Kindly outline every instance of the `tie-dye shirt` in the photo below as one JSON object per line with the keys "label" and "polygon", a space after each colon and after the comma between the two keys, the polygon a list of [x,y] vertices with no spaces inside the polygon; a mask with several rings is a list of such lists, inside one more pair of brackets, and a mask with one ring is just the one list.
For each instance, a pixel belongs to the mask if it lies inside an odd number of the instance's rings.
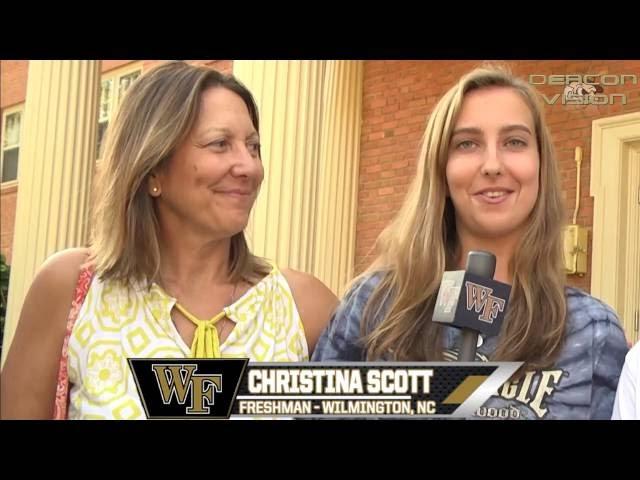
{"label": "tie-dye shirt", "polygon": [[[620,374],[628,348],[622,328],[615,312],[601,301],[578,289],[566,287],[566,296],[568,317],[564,344],[556,362],[552,367],[539,371],[529,371],[516,383],[508,382],[475,413],[473,419],[492,418],[535,419],[610,419]],[[380,274],[370,276],[355,284],[346,295],[318,342],[312,358],[313,361],[365,361],[365,353],[361,340],[361,318],[366,303],[381,278]],[[457,328],[444,326],[444,355],[447,360],[456,360],[460,332]],[[480,336],[475,360],[488,361],[497,346],[497,336],[488,337]]]}

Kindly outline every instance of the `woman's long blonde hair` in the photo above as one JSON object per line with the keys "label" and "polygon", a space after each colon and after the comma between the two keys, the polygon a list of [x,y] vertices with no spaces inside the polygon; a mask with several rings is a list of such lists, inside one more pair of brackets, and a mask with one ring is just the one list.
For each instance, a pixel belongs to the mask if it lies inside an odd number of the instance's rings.
{"label": "woman's long blonde hair", "polygon": [[[121,280],[128,284],[137,281],[152,282],[158,274],[161,261],[158,233],[158,222],[147,187],[147,181],[151,172],[169,159],[191,130],[198,116],[203,92],[212,87],[226,88],[239,95],[247,106],[254,128],[259,131],[258,109],[249,90],[234,78],[209,68],[192,66],[182,62],[168,62],[150,70],[132,84],[108,128],[97,183],[90,244],[91,260],[101,278]],[[231,238],[229,265],[230,281],[235,282],[242,280],[252,282],[269,272],[270,267],[264,260],[251,254],[245,239],[244,232],[240,232]]]}
{"label": "woman's long blonde hair", "polygon": [[561,349],[566,317],[565,276],[562,258],[562,232],[565,216],[556,159],[537,93],[529,84],[513,76],[503,68],[486,67],[476,69],[466,75],[442,97],[431,114],[424,135],[418,162],[417,175],[398,214],[376,241],[378,257],[359,278],[377,273],[382,277],[365,307],[362,325],[368,359],[385,357],[396,360],[441,360],[443,351],[440,325],[431,321],[436,297],[444,270],[457,270],[458,242],[453,204],[447,196],[446,167],[451,136],[465,96],[470,91],[494,86],[511,88],[520,94],[532,113],[540,161],[539,194],[523,235],[509,266],[513,274],[512,292],[497,348],[491,359],[498,361],[525,361],[528,367],[548,366]]}

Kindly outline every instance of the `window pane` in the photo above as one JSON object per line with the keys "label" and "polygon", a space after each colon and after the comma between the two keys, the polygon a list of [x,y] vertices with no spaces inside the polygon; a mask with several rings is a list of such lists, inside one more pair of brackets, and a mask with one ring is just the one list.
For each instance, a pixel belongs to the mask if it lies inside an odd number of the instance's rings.
{"label": "window pane", "polygon": [[18,179],[17,178],[17,173],[19,152],[19,148],[12,148],[3,152],[2,169],[2,182],[6,182]]}
{"label": "window pane", "polygon": [[105,133],[108,125],[108,121],[103,121],[105,122],[99,122],[98,127],[97,150],[96,154],[96,158],[101,158],[102,148]]}
{"label": "window pane", "polygon": [[112,79],[102,81],[101,88],[100,102],[99,117],[99,121],[108,120],[110,114],[113,95],[113,79]]}
{"label": "window pane", "polygon": [[16,112],[6,116],[5,121],[3,138],[4,138],[3,144],[3,148],[5,148],[19,145],[20,134],[20,130],[21,118],[22,112]]}
{"label": "window pane", "polygon": [[131,85],[140,75],[141,71],[136,71],[129,74],[120,77],[119,81],[118,102],[121,102],[125,93]]}

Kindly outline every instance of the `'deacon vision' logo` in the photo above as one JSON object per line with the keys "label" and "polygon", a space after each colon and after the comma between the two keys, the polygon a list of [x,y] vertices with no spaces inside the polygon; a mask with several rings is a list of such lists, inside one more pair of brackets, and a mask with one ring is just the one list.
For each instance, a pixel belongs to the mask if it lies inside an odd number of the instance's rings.
{"label": "'deacon vision' logo", "polygon": [[[638,76],[634,74],[580,74],[558,75],[530,74],[529,83],[536,86],[555,86],[562,87],[562,91],[558,91],[549,97],[541,91],[541,97],[547,105],[561,104],[566,105],[613,105],[614,103],[627,104],[627,95],[623,91],[631,85],[638,85]],[[605,86],[608,91],[612,87],[616,93],[605,93]]]}

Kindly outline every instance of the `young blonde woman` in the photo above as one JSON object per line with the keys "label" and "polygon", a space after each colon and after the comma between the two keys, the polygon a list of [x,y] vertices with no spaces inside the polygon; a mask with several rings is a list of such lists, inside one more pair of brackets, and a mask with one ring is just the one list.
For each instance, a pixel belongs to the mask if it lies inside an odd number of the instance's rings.
{"label": "young blonde woman", "polygon": [[469,250],[488,250],[497,256],[495,279],[513,286],[506,316],[500,335],[480,338],[476,360],[522,361],[526,364],[514,382],[506,385],[475,414],[479,417],[600,419],[610,418],[618,380],[627,349],[622,329],[613,309],[586,293],[566,286],[562,255],[562,230],[565,217],[556,159],[536,92],[525,82],[498,68],[479,68],[466,75],[442,97],[429,118],[419,158],[417,176],[401,210],[377,241],[379,255],[373,265],[355,281],[319,342],[312,360],[360,360],[433,361],[457,358],[461,332],[432,322],[434,304],[444,270],[464,270]]}

